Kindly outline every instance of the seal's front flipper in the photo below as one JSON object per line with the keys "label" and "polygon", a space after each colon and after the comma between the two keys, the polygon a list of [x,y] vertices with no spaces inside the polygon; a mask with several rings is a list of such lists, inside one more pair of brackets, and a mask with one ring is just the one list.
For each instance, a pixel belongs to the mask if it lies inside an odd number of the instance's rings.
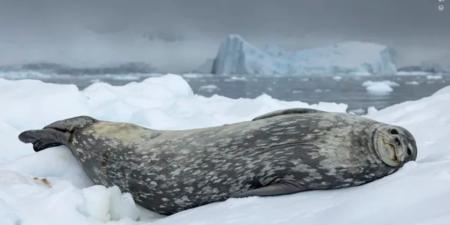
{"label": "seal's front flipper", "polygon": [[69,138],[69,133],[67,133],[52,129],[42,129],[40,130],[31,130],[23,132],[19,135],[19,139],[23,142],[26,143],[32,143],[33,145],[33,149],[37,152],[50,147],[53,147],[61,145],[66,144]]}
{"label": "seal's front flipper", "polygon": [[308,108],[291,108],[293,109],[289,109],[279,110],[264,114],[260,116],[256,117],[251,121],[254,121],[269,118],[282,115],[297,114],[315,113],[324,112],[324,111],[317,110]]}
{"label": "seal's front flipper", "polygon": [[288,194],[296,193],[304,190],[301,186],[296,184],[293,182],[282,181],[284,182],[274,183],[260,188],[254,189],[252,189],[242,193],[238,193],[231,196],[237,198],[255,196],[262,196],[260,197],[268,196],[272,196]]}

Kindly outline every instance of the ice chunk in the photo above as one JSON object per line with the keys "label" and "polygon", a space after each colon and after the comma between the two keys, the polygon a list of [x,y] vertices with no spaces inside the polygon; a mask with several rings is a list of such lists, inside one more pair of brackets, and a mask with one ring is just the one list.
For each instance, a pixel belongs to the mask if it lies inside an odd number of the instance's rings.
{"label": "ice chunk", "polygon": [[385,95],[390,93],[393,91],[393,87],[398,86],[399,86],[399,84],[392,81],[366,81],[361,85],[365,87],[368,93],[375,95]]}
{"label": "ice chunk", "polygon": [[387,74],[391,75],[396,73],[396,67],[393,62],[391,51],[388,47],[378,44],[362,42],[346,42],[320,48],[302,50],[297,52],[291,52],[279,50],[263,49],[259,49],[247,42],[241,36],[233,34],[228,36],[222,44],[214,61],[212,73],[217,74],[241,74],[264,75],[313,75],[317,74],[324,75],[346,75],[351,74],[356,75]]}
{"label": "ice chunk", "polygon": [[208,85],[204,85],[199,88],[199,90],[207,92],[213,92],[217,90],[218,89],[220,89],[215,85],[212,84]]}
{"label": "ice chunk", "polygon": [[114,187],[107,188],[99,185],[96,185],[91,187],[83,189],[82,191],[84,202],[79,208],[80,212],[88,216],[98,220],[103,221],[118,220],[124,218],[138,219],[138,210],[130,194],[128,193],[122,194],[118,187],[114,186]]}
{"label": "ice chunk", "polygon": [[410,85],[417,85],[421,84],[417,81],[407,81],[409,82],[405,82],[405,84]]}
{"label": "ice chunk", "polygon": [[333,80],[338,81],[342,80],[342,77],[340,76],[333,76]]}
{"label": "ice chunk", "polygon": [[429,80],[439,80],[443,78],[442,75],[428,75],[427,78]]}

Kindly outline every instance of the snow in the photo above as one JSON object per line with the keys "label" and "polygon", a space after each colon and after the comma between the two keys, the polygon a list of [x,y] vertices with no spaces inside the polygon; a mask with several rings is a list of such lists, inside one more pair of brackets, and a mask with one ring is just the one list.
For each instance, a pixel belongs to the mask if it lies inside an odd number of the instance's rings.
{"label": "snow", "polygon": [[448,140],[450,133],[449,101],[450,97],[450,87],[446,87],[429,97],[396,105],[379,111],[371,107],[367,116],[380,121],[403,126],[413,133],[417,141],[419,152],[417,161],[408,163],[397,173],[363,186],[329,191],[313,191],[277,197],[232,199],[199,207],[166,217],[162,217],[135,205],[129,194],[120,192],[116,187],[105,187],[92,184],[84,174],[77,161],[65,147],[57,147],[34,153],[31,146],[20,143],[16,137],[22,130],[39,128],[56,120],[78,115],[88,115],[107,120],[131,122],[158,129],[182,129],[211,126],[251,119],[257,115],[277,109],[296,107],[307,107],[343,113],[347,108],[345,104],[325,103],[310,105],[305,103],[280,101],[265,95],[252,99],[231,99],[219,96],[205,97],[194,95],[190,87],[180,76],[169,75],[157,78],[149,78],[141,82],[118,87],[102,83],[95,84],[80,92],[74,85],[58,85],[29,80],[13,81],[0,79],[0,104],[4,107],[0,112],[0,147],[0,225],[120,225],[231,224],[332,224],[336,225],[345,224],[420,224],[448,225],[450,220],[450,144]]}
{"label": "snow", "polygon": [[370,81],[366,81],[361,85],[363,86],[367,89],[366,90],[369,94],[376,95],[386,95],[392,92],[393,91],[393,87],[399,86],[399,84],[395,82],[386,80],[382,81],[372,81],[368,80]]}
{"label": "snow", "polygon": [[332,46],[303,50],[296,52],[289,52],[276,49],[259,49],[246,41],[238,35],[229,35],[221,46],[213,64],[213,69],[212,73],[219,74],[241,74],[264,75],[347,75],[367,75],[376,74],[391,75],[396,73],[396,67],[392,60],[391,50],[385,46],[377,44],[364,42],[345,42],[336,44]]}

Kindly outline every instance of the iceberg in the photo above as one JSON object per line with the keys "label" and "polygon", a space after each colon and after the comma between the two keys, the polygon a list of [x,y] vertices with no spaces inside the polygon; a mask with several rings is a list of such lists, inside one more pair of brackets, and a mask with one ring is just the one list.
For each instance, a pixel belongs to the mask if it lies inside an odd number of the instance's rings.
{"label": "iceberg", "polygon": [[246,41],[238,35],[233,34],[228,36],[221,46],[215,59],[213,64],[212,73],[221,75],[230,74],[273,75],[371,75],[375,74],[380,75],[390,75],[395,74],[397,70],[392,58],[392,50],[385,46],[377,44],[364,42],[345,42],[326,47],[309,49],[293,52],[270,48],[264,49],[259,49]]}

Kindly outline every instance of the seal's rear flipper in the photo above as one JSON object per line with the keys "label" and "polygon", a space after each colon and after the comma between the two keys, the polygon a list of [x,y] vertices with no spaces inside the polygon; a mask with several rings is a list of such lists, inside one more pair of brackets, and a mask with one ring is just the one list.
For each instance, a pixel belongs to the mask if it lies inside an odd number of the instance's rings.
{"label": "seal's rear flipper", "polygon": [[52,123],[40,130],[32,130],[26,131],[20,134],[19,137],[20,140],[25,143],[32,143],[35,151],[39,151],[47,148],[62,145],[66,145],[69,141],[70,136],[76,129],[80,129],[90,125],[98,121],[88,116],[81,116],[62,120]]}
{"label": "seal's rear flipper", "polygon": [[31,130],[23,132],[19,135],[19,138],[22,142],[27,143],[32,143],[33,145],[33,149],[37,152],[50,147],[53,147],[65,144],[68,141],[69,137],[69,133],[67,133],[59,131],[52,129],[44,129],[40,130]]}

